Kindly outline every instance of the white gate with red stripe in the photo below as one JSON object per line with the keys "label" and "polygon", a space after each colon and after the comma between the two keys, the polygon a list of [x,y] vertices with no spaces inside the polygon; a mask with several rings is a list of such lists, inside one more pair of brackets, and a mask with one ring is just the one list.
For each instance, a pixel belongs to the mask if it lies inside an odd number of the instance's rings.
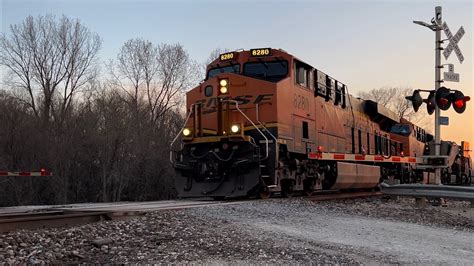
{"label": "white gate with red stripe", "polygon": [[47,171],[43,169],[41,171],[37,172],[16,172],[0,171],[0,176],[9,177],[18,177],[37,176],[52,176],[52,172]]}
{"label": "white gate with red stripe", "polygon": [[334,153],[316,152],[310,152],[308,155],[308,159],[328,160],[341,161],[354,161],[373,162],[377,162],[400,163],[406,163],[415,164],[422,163],[422,158],[414,157],[391,156],[373,155],[349,154]]}

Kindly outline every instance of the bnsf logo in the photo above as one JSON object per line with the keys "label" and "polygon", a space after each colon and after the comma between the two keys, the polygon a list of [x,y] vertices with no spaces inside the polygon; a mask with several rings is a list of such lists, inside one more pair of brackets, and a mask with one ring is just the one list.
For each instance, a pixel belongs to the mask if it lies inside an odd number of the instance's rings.
{"label": "bnsf logo", "polygon": [[[239,105],[254,104],[259,104],[267,102],[271,102],[273,95],[274,94],[263,94],[259,95],[242,95],[234,97],[226,96],[228,97],[219,97],[225,100],[230,99],[238,102]],[[205,108],[212,108],[216,106],[217,101],[218,97],[204,99],[196,101],[196,103],[203,103]]]}

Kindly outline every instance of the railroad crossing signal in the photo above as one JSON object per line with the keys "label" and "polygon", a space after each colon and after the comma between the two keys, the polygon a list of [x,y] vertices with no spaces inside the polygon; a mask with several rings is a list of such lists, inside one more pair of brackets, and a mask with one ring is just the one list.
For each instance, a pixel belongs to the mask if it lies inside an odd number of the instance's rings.
{"label": "railroad crossing signal", "polygon": [[448,110],[451,104],[450,90],[445,87],[441,87],[436,91],[436,95],[435,97],[437,106],[442,110]]}
{"label": "railroad crossing signal", "polygon": [[[451,90],[445,87],[441,87],[437,90],[415,90],[412,96],[404,97],[411,102],[416,113],[422,104],[426,103],[427,107],[427,111],[430,115],[434,113],[436,106],[442,110],[448,110],[452,104],[454,110],[458,113],[463,113],[466,108],[466,103],[470,100],[470,96],[465,96],[461,91],[457,90]],[[423,99],[420,94],[420,91],[429,92],[428,98]]]}
{"label": "railroad crossing signal", "polygon": [[[441,51],[444,49],[440,46],[443,42],[441,39],[441,31],[444,31],[449,41],[449,43],[443,53],[446,60],[454,49],[460,63],[464,62],[464,58],[461,51],[457,45],[465,32],[463,27],[460,28],[457,33],[453,36],[446,22],[443,23],[442,16],[442,6],[435,6],[435,17],[431,20],[431,24],[420,21],[412,21],[416,24],[426,27],[435,32],[435,43],[436,47],[435,52],[435,84],[434,93],[430,93],[427,103],[433,105],[433,100],[437,95],[433,95],[441,86],[441,67],[442,69],[441,60]],[[434,105],[435,119],[435,132],[434,136],[435,148],[435,156],[439,157],[441,153],[440,126],[439,120],[440,118],[441,109]],[[457,105],[454,110],[464,112],[466,102],[471,98],[467,97],[464,97],[458,99],[454,105]],[[456,75],[451,69],[445,76],[445,81],[459,81],[459,75]],[[435,184],[441,184],[441,173],[440,169],[435,169]],[[446,98],[442,103],[446,100],[451,100]],[[429,107],[428,111],[431,111]]]}
{"label": "railroad crossing signal", "polygon": [[464,95],[461,91],[457,90],[452,91],[445,87],[440,87],[436,92],[436,97],[435,95],[437,107],[438,106],[441,110],[448,110],[451,105],[453,106],[454,110],[458,113],[462,113],[465,111],[466,107],[466,102],[470,100],[470,96],[464,96]]}
{"label": "railroad crossing signal", "polygon": [[420,94],[420,90],[415,90],[412,96],[410,96],[404,97],[408,100],[412,102],[415,113],[416,112],[418,111],[420,106],[422,105],[423,101],[423,100]]}
{"label": "railroad crossing signal", "polygon": [[436,96],[434,91],[431,91],[427,99],[424,99],[423,102],[425,102],[427,106],[427,111],[429,115],[433,114],[436,108],[436,103],[435,96]]}
{"label": "railroad crossing signal", "polygon": [[446,60],[447,60],[450,55],[452,52],[454,50],[459,61],[461,64],[464,60],[464,58],[462,53],[457,44],[463,36],[465,32],[463,27],[461,26],[457,33],[453,36],[446,22],[442,23],[442,28],[446,35],[449,41],[449,42],[448,46],[444,49],[443,54]]}
{"label": "railroad crossing signal", "polygon": [[465,111],[466,107],[466,102],[470,100],[470,97],[468,96],[464,96],[464,95],[461,91],[457,91],[457,90],[452,94],[452,98],[453,106],[454,110],[458,113],[462,113]]}

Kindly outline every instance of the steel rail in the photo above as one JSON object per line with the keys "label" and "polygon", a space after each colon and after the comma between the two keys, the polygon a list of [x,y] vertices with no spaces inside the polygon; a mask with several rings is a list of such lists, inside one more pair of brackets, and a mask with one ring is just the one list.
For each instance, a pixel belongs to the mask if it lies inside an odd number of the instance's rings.
{"label": "steel rail", "polygon": [[25,215],[14,214],[10,217],[7,215],[3,215],[0,219],[0,233],[21,229],[33,229],[55,227],[74,225],[101,221],[104,220],[110,220],[111,212],[88,212],[70,213],[53,211],[55,212],[31,213],[23,214]]}
{"label": "steel rail", "polygon": [[[107,220],[125,219],[128,217],[139,215],[152,211],[176,210],[203,207],[221,206],[245,203],[254,201],[253,199],[245,200],[239,199],[229,200],[223,201],[171,202],[162,205],[152,206],[158,202],[152,202],[130,203],[93,206],[79,206],[68,208],[56,206],[52,206],[52,208],[34,212],[18,212],[4,213],[0,214],[0,233],[22,229],[37,229],[85,224]],[[312,201],[319,201],[336,200],[356,198],[381,196],[381,192],[365,192],[335,193],[335,191],[327,191],[321,194],[315,194],[314,195],[302,197]]]}
{"label": "steel rail", "polygon": [[63,215],[65,211],[59,210],[47,210],[43,211],[21,212],[1,213],[0,216],[0,222],[7,219],[21,218],[24,217],[39,217],[44,216],[59,215]]}
{"label": "steel rail", "polygon": [[382,193],[378,192],[379,191],[374,192],[370,191],[363,191],[361,192],[345,192],[341,193],[337,192],[336,193],[318,194],[302,197],[313,201],[320,201],[339,200],[349,199],[362,198],[375,197],[382,196]]}
{"label": "steel rail", "polygon": [[153,206],[156,202],[149,203],[145,202],[141,203],[125,204],[114,204],[110,205],[67,208],[54,207],[45,211],[31,212],[13,212],[0,214],[0,233],[23,229],[37,229],[85,224],[108,220],[126,219],[133,216],[141,215],[148,212],[155,211],[176,210],[192,208],[226,205],[237,204],[245,202],[245,200],[239,200],[237,201],[208,201],[186,202],[176,202],[157,206]]}

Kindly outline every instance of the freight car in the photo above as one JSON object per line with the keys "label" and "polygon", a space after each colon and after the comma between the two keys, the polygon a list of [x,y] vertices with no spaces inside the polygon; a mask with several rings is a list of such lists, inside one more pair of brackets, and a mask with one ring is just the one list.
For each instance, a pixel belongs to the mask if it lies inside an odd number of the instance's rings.
{"label": "freight car", "polygon": [[224,53],[208,65],[205,80],[187,93],[187,114],[184,126],[172,143],[170,158],[177,173],[175,183],[180,197],[211,197],[215,198],[253,196],[267,197],[276,192],[289,196],[297,191],[309,194],[316,190],[328,189],[335,190],[371,189],[377,187],[382,178],[396,179],[403,183],[422,181],[430,170],[418,168],[423,162],[422,156],[428,152],[427,145],[434,138],[422,129],[406,120],[400,118],[387,108],[373,101],[360,99],[350,95],[345,84],[280,49],[261,48]]}

